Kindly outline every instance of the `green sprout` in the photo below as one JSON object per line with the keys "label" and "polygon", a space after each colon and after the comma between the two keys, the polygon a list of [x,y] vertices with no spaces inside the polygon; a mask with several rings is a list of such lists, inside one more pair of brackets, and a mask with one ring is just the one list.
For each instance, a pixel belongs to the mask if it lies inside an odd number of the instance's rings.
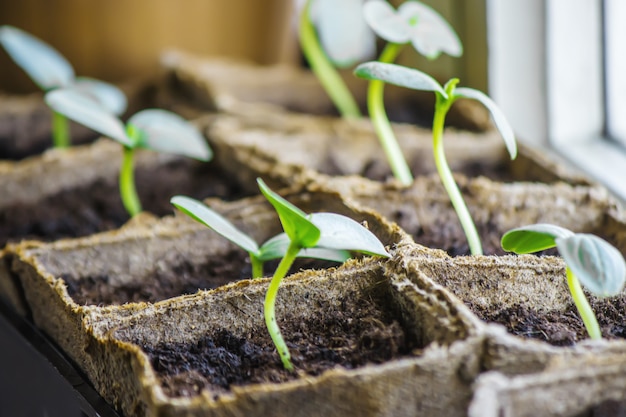
{"label": "green sprout", "polygon": [[303,53],[320,82],[340,113],[344,117],[361,118],[361,113],[355,100],[345,83],[334,66],[343,68],[351,66],[371,55],[375,50],[375,38],[361,17],[361,5],[363,0],[343,0],[339,2],[332,0],[306,0],[300,14],[299,31],[299,39]]}
{"label": "green sprout", "polygon": [[281,282],[288,272],[299,252],[306,248],[324,248],[332,250],[346,250],[360,252],[365,254],[386,257],[390,256],[376,236],[357,222],[349,218],[338,214],[328,213],[319,213],[307,214],[271,190],[261,179],[257,179],[261,192],[276,210],[283,228],[289,240],[287,248],[272,278],[266,294],[264,305],[264,315],[267,328],[285,369],[292,371],[294,367],[291,361],[290,354],[277,323],[275,313],[275,305],[277,293]]}
{"label": "green sprout", "polygon": [[566,276],[569,289],[575,304],[591,339],[598,339],[602,337],[599,325],[592,309],[582,289],[581,284],[593,294],[599,297],[607,297],[617,295],[622,291],[626,278],[626,263],[621,253],[614,247],[604,240],[594,235],[582,233],[574,233],[564,228],[549,224],[535,224],[514,229],[509,231],[502,237],[501,244],[504,250],[521,254],[532,253],[556,247],[566,263]]}
{"label": "green sprout", "polygon": [[[240,230],[227,219],[200,201],[184,196],[175,196],[169,201],[182,212],[211,229],[248,253],[252,268],[252,278],[259,278],[263,276],[264,262],[284,257],[290,240],[285,233],[281,233],[267,240],[263,245],[259,246],[253,238]],[[313,247],[313,248],[302,248],[296,257],[320,259],[342,263],[351,257],[349,251]]]}
{"label": "green sprout", "polygon": [[467,98],[476,100],[483,104],[489,111],[496,127],[500,133],[512,160],[516,158],[517,152],[516,140],[512,129],[504,115],[495,103],[485,94],[477,90],[469,88],[457,87],[459,80],[455,78],[450,80],[443,86],[430,76],[420,71],[393,64],[389,64],[377,62],[368,62],[358,66],[355,72],[357,76],[373,80],[378,80],[404,87],[417,90],[434,92],[436,96],[435,111],[433,121],[433,148],[436,167],[439,175],[464,230],[472,255],[482,255],[482,245],[474,223],[460,191],[454,180],[452,173],[445,157],[443,142],[443,136],[446,114],[454,102],[459,98]]}
{"label": "green sprout", "polygon": [[[43,91],[48,92],[57,88],[73,88],[81,91],[116,115],[120,115],[127,109],[127,101],[125,95],[115,86],[105,82],[86,77],[76,77],[73,67],[60,53],[49,45],[35,37],[17,28],[4,24],[0,29],[0,43],[17,65],[23,69],[26,73]],[[52,117],[52,127],[53,145],[57,148],[67,148],[70,144],[68,118],[54,111]]]}
{"label": "green sprout", "polygon": [[[384,1],[369,1],[363,5],[363,14],[366,21],[376,34],[388,42],[379,56],[378,61],[384,63],[393,63],[396,59],[406,44],[411,43],[417,52],[425,56],[429,59],[435,59],[443,52],[455,57],[461,56],[463,52],[462,45],[454,30],[443,17],[431,8],[417,1],[410,0],[405,2],[396,10],[388,3]],[[410,185],[413,181],[413,176],[398,144],[385,110],[383,97],[384,91],[384,84],[382,80],[370,78],[367,96],[368,112],[395,177],[404,185]]]}
{"label": "green sprout", "polygon": [[53,90],[45,95],[45,101],[53,110],[73,120],[86,126],[103,135],[115,140],[123,145],[123,158],[120,170],[119,183],[120,193],[124,207],[131,217],[142,211],[134,180],[133,158],[136,149],[144,148],[156,151],[186,156],[207,162],[212,156],[211,150],[200,132],[191,124],[176,114],[160,109],[148,109],[140,111],[131,117],[125,126],[119,118],[97,103],[84,93],[75,89],[60,89]]}

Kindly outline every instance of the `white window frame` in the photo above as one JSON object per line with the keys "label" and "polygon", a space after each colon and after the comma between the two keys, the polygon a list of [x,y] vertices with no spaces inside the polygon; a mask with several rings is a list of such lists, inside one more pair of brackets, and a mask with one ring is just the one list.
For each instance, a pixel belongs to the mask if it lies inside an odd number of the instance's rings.
{"label": "white window frame", "polygon": [[[624,147],[604,137],[606,127],[603,65],[602,0],[487,0],[488,45],[489,57],[489,92],[508,117],[520,140],[535,146],[553,150],[567,159],[604,185],[621,199],[626,201],[626,154]],[[625,0],[604,0],[620,2]]]}

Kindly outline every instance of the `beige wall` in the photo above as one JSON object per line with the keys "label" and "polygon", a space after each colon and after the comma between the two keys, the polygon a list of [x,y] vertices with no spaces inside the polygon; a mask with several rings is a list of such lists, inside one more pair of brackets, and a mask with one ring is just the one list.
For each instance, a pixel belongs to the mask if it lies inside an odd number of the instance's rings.
{"label": "beige wall", "polygon": [[[17,1],[1,0],[0,5],[0,23],[17,26],[39,37],[55,47],[67,57],[80,75],[87,75],[111,81],[121,81],[137,74],[155,73],[157,69],[157,57],[163,48],[176,47],[199,53],[245,57],[260,63],[294,62],[296,58],[290,16],[292,0],[21,0]],[[33,91],[37,88],[0,49],[0,89],[12,91]]]}

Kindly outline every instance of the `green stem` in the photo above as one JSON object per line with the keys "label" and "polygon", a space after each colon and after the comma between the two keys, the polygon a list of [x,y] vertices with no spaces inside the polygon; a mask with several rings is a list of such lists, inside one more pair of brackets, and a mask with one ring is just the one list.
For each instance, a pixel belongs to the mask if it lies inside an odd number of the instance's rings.
{"label": "green stem", "polygon": [[119,185],[121,198],[124,206],[129,215],[132,217],[141,212],[142,210],[140,201],[136,189],[134,178],[134,170],[133,163],[134,149],[124,146],[123,149],[123,157],[119,180]]}
{"label": "green stem", "polygon": [[255,256],[252,254],[250,254],[250,258],[252,269],[252,279],[264,277],[263,276],[264,272],[263,268],[264,266],[264,262],[260,260]]}
{"label": "green stem", "polygon": [[275,304],[277,292],[282,279],[286,276],[298,253],[301,248],[297,245],[291,242],[287,249],[285,255],[279,264],[273,276],[266,294],[264,305],[264,312],[265,322],[273,342],[277,349],[284,367],[289,371],[293,371],[294,368],[291,362],[290,354],[276,321],[275,312]]}
{"label": "green stem", "polygon": [[310,14],[311,0],[307,0],[300,16],[300,21],[299,38],[303,53],[309,63],[312,70],[316,75],[322,85],[341,115],[345,118],[351,117],[356,118],[362,117],[360,110],[352,94],[339,74],[330,62],[321,47],[314,27],[310,19]]}
{"label": "green stem", "polygon": [[445,189],[456,212],[466,236],[469,246],[472,255],[482,255],[482,245],[477,230],[450,169],[445,156],[443,144],[443,134],[446,115],[454,100],[451,93],[449,99],[444,98],[441,94],[437,93],[435,113],[433,121],[433,149],[435,162],[438,173]]}
{"label": "green stem", "polygon": [[[413,177],[396,138],[385,110],[384,103],[384,82],[379,80],[370,80],[368,88],[367,99],[368,111],[376,132],[390,165],[395,178],[399,180],[403,185],[410,185],[413,181]],[[401,44],[388,43],[383,50],[378,61],[385,63],[392,63],[398,55],[402,47]]]}
{"label": "green stem", "polygon": [[67,118],[61,114],[53,111],[52,118],[52,126],[53,146],[56,148],[67,148],[70,146],[69,127],[69,122]]}
{"label": "green stem", "polygon": [[579,281],[569,267],[566,267],[566,273],[568,286],[573,299],[587,331],[591,339],[601,339],[602,337],[599,325],[595,315],[583,291]]}

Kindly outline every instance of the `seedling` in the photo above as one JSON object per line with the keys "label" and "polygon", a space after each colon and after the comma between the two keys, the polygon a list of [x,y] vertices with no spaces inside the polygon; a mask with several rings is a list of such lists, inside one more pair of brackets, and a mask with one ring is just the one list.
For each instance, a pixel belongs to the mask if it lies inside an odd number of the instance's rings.
{"label": "seedling", "polygon": [[131,217],[142,211],[134,180],[133,158],[136,149],[144,148],[162,152],[186,156],[208,162],[212,156],[211,150],[200,132],[191,124],[176,114],[160,109],[148,109],[140,111],[131,117],[125,126],[119,118],[91,99],[84,93],[76,89],[61,89],[51,91],[45,95],[45,101],[53,110],[106,136],[123,144],[123,158],[120,171],[119,182],[120,193],[123,205]]}
{"label": "seedling", "polygon": [[[127,102],[125,95],[116,87],[105,82],[85,77],[76,77],[73,67],[56,49],[35,37],[17,28],[4,24],[0,29],[0,42],[9,55],[43,91],[47,92],[57,88],[76,88],[84,93],[114,114],[120,115],[126,110]],[[62,115],[53,111],[52,122],[53,143],[55,147],[61,148],[68,147],[70,143],[68,120]]]}
{"label": "seedling", "polygon": [[[444,18],[431,8],[417,1],[409,0],[400,5],[396,12],[387,1],[368,1],[363,6],[363,13],[366,21],[376,34],[388,42],[380,54],[378,61],[384,63],[393,63],[406,44],[411,43],[417,52],[425,56],[429,59],[435,59],[443,52],[455,57],[461,56],[463,52],[462,44],[455,32]],[[383,80],[369,77],[370,81],[368,88],[367,98],[368,112],[395,177],[404,185],[410,185],[413,181],[413,176],[399,146],[386,113],[383,100],[384,86]],[[357,70],[357,75],[361,76]]]}
{"label": "seedling", "polygon": [[[200,201],[184,196],[175,196],[170,200],[172,204],[184,213],[213,230],[248,253],[252,268],[252,278],[259,278],[263,276],[263,268],[265,262],[283,257],[289,244],[289,239],[285,233],[281,233],[267,240],[263,245],[259,246],[253,238],[240,230],[227,219]],[[341,263],[350,258],[350,253],[345,250],[337,250],[313,247],[315,248],[302,248],[296,257],[328,260]]]}
{"label": "seedling", "polygon": [[[362,0],[345,0],[338,2],[331,0],[306,0],[300,15],[299,30],[299,39],[303,53],[320,82],[340,113],[344,117],[361,117],[361,113],[354,98],[334,66],[342,68],[349,67],[372,55],[375,50],[375,38],[361,17],[361,6]],[[317,31],[314,25],[316,21]]]}
{"label": "seedling", "polygon": [[279,354],[284,367],[290,371],[294,370],[289,352],[276,321],[275,312],[275,304],[277,292],[280,284],[300,251],[306,248],[324,248],[332,250],[346,250],[359,252],[371,255],[386,257],[390,256],[381,243],[374,235],[358,223],[353,220],[341,215],[330,213],[316,213],[308,215],[271,190],[261,179],[257,179],[261,191],[276,210],[284,230],[289,240],[287,248],[272,278],[266,294],[264,305],[264,315],[267,328]]}
{"label": "seedling", "polygon": [[482,245],[475,226],[468,209],[464,202],[460,191],[454,180],[453,176],[446,159],[443,146],[443,134],[446,114],[454,102],[459,98],[467,98],[479,101],[489,110],[493,120],[503,139],[511,159],[515,159],[517,152],[517,147],[512,128],[499,108],[488,96],[477,90],[469,88],[456,87],[459,81],[455,77],[442,86],[430,76],[420,71],[393,64],[374,62],[368,62],[358,66],[355,72],[357,76],[372,80],[377,80],[416,90],[435,92],[436,97],[435,110],[433,121],[433,146],[435,163],[438,173],[458,216],[468,241],[471,253],[475,255],[482,254]]}
{"label": "seedling", "polygon": [[566,276],[569,289],[575,304],[591,339],[601,339],[601,331],[594,313],[582,289],[581,284],[593,294],[599,297],[607,297],[617,295],[622,291],[626,278],[626,263],[621,253],[614,247],[604,240],[594,235],[582,233],[574,233],[564,228],[549,224],[535,224],[514,229],[508,232],[502,237],[501,244],[504,250],[522,254],[532,253],[556,247],[566,263]]}

